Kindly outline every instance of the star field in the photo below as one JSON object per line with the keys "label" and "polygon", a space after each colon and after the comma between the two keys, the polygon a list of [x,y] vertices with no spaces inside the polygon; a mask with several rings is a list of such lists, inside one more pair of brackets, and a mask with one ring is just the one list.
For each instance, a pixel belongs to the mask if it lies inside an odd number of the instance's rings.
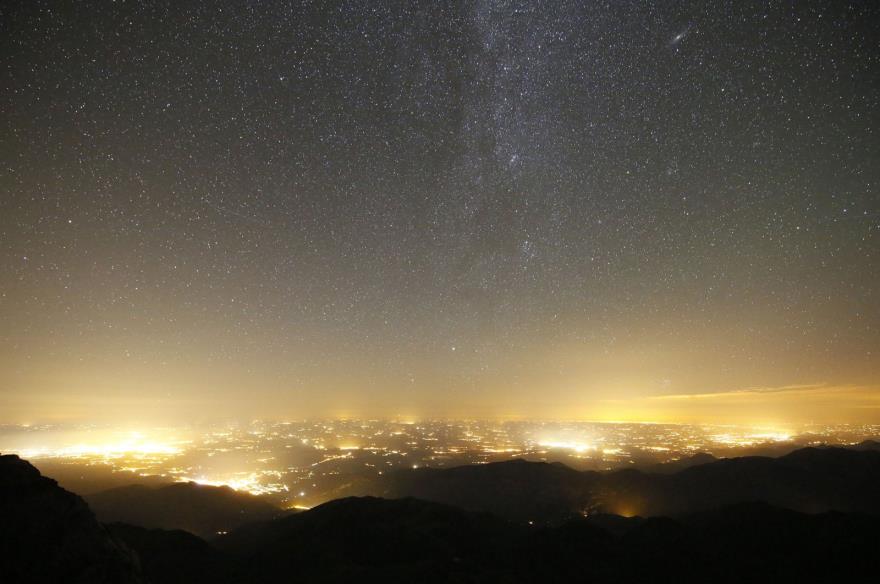
{"label": "star field", "polygon": [[[100,405],[119,412],[243,415],[394,414],[590,416],[597,404],[655,396],[811,385],[875,388],[880,384],[880,97],[879,11],[869,3],[616,2],[228,2],[30,2],[0,7],[0,390],[14,417],[80,416]],[[849,413],[877,417],[877,405]]]}

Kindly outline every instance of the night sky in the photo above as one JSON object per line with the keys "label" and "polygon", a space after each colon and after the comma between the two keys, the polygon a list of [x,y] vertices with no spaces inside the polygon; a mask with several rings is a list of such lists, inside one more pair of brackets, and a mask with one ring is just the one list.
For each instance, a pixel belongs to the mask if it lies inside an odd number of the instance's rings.
{"label": "night sky", "polygon": [[111,418],[169,420],[238,416],[507,416],[653,420],[880,421],[880,5],[874,2],[423,2],[48,2],[29,0],[0,6],[0,422]]}

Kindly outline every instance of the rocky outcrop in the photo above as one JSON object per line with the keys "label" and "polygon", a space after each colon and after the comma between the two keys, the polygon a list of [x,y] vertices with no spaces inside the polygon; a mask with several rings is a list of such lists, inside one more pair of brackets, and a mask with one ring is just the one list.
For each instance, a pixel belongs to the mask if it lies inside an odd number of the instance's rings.
{"label": "rocky outcrop", "polygon": [[25,583],[126,584],[143,583],[136,555],[100,525],[87,505],[80,497],[63,489],[53,480],[42,476],[39,471],[27,462],[14,455],[1,455],[0,460],[0,581],[6,584]]}

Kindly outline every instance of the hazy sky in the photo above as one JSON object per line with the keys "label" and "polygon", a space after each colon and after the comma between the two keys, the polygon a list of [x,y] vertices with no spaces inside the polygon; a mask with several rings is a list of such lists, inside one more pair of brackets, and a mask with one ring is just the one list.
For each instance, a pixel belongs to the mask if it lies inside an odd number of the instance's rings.
{"label": "hazy sky", "polygon": [[0,421],[103,418],[173,420],[236,416],[300,417],[324,415],[528,416],[699,421],[880,421],[880,5],[872,2],[625,2],[121,2],[69,3],[29,0],[0,6]]}

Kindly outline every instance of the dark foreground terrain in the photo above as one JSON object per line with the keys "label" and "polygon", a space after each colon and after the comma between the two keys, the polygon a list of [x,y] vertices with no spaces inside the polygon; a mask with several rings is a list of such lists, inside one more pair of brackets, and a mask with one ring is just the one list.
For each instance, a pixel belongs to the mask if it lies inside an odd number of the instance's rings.
{"label": "dark foreground terrain", "polygon": [[147,528],[180,529],[205,538],[212,538],[246,524],[278,518],[286,513],[269,503],[255,496],[235,491],[231,488],[200,485],[189,482],[150,487],[141,485],[120,487],[85,496],[87,503],[102,523],[128,523]]}
{"label": "dark foreground terrain", "polygon": [[[579,473],[563,466],[520,462],[403,474],[379,486],[396,498],[354,497],[336,500],[302,513],[286,514],[228,492],[183,485],[172,489],[127,489],[98,497],[100,523],[84,501],[15,456],[0,456],[0,582],[150,582],[154,583],[375,582],[876,582],[880,569],[880,453],[875,448],[801,450],[779,459],[749,458],[713,461],[670,473]],[[180,529],[156,529],[150,525],[180,526],[174,518],[197,525],[204,535],[235,518],[236,510],[250,522],[236,520],[229,534],[205,539]],[[606,512],[625,507],[643,516],[628,517]]]}

